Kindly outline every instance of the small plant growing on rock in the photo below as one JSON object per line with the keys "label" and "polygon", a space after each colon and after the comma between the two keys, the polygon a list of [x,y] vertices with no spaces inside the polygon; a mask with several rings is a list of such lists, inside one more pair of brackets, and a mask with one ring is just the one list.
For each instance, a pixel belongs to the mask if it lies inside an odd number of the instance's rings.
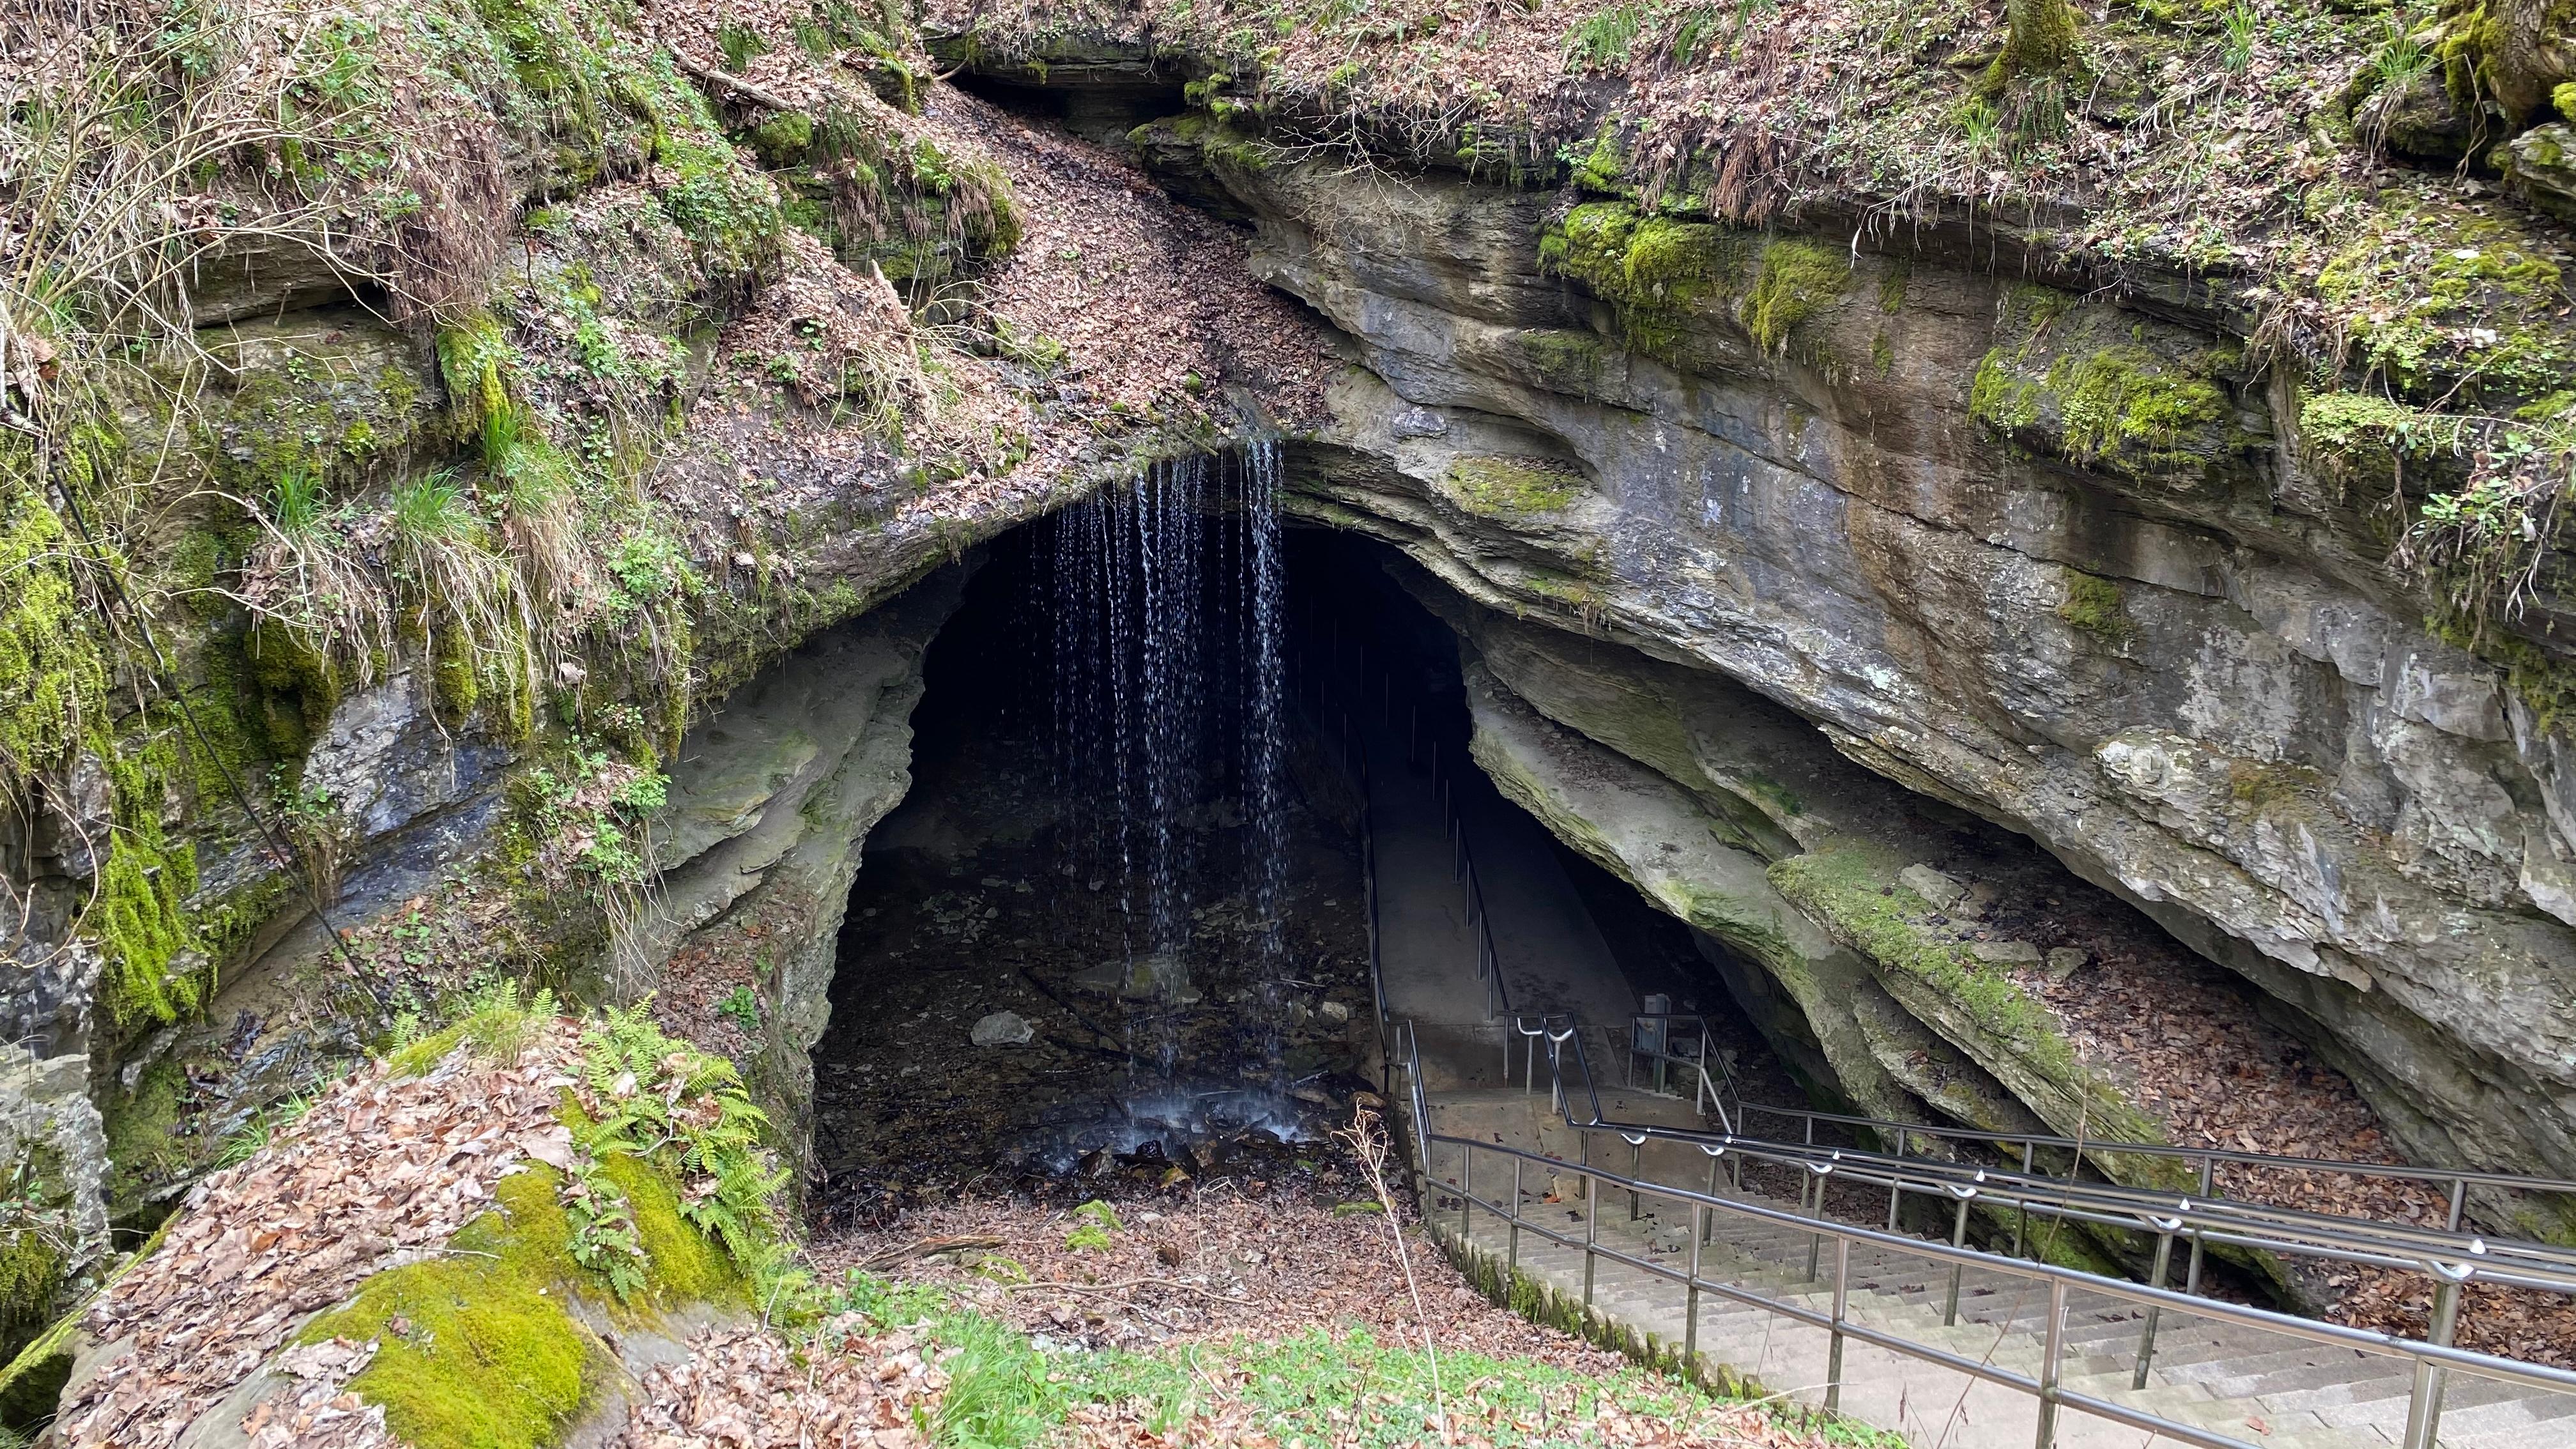
{"label": "small plant growing on rock", "polygon": [[732,1019],[746,1036],[757,1035],[761,1025],[761,1014],[758,998],[750,986],[739,986],[719,1002],[717,1009],[720,1014]]}

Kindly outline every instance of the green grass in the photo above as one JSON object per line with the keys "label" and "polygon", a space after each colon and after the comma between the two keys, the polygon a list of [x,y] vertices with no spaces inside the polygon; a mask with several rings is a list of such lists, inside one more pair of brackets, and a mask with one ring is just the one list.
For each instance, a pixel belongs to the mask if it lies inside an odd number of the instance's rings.
{"label": "green grass", "polygon": [[[1444,1411],[1455,1433],[1502,1448],[1590,1445],[1594,1417],[1605,1408],[1681,1422],[1724,1403],[1705,1391],[1638,1367],[1598,1376],[1537,1362],[1443,1349],[1438,1353],[1438,1393],[1419,1340],[1382,1338],[1366,1328],[1310,1329],[1273,1340],[1238,1337],[1147,1352],[1118,1351],[1041,1353],[1016,1330],[955,1305],[934,1289],[891,1287],[856,1274],[840,1301],[888,1325],[921,1325],[956,1356],[945,1362],[951,1384],[930,1429],[945,1449],[1017,1449],[1040,1442],[1078,1405],[1137,1405],[1155,1432],[1169,1432],[1204,1413],[1249,1407],[1254,1428],[1282,1444],[1355,1449],[1422,1444],[1434,1437],[1431,1424]],[[1892,1442],[1864,1426],[1818,1421],[1811,1427],[1825,1443],[1877,1446]]]}

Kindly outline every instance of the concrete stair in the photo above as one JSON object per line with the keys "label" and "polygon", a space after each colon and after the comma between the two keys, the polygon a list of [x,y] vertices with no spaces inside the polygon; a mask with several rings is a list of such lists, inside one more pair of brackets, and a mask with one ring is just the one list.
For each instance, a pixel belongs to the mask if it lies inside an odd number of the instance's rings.
{"label": "concrete stair", "polygon": [[[2373,1449],[2403,1442],[2413,1375],[2412,1363],[2168,1309],[2161,1317],[2146,1388],[2131,1388],[2145,1315],[2136,1304],[2079,1291],[2069,1296],[2060,1374],[2066,1388],[2270,1449]],[[1995,1267],[1962,1271],[1955,1323],[1944,1323],[1950,1266],[1888,1248],[1852,1248],[1847,1320],[1993,1367],[2040,1376],[2048,1302],[2045,1284]],[[2035,1444],[2039,1405],[2031,1394],[1847,1338],[1841,1411],[1931,1449]],[[1824,1401],[1828,1331],[1704,1291],[1695,1342],[1704,1367],[1723,1367],[1806,1403]],[[1699,1263],[1703,1280],[1824,1314],[1832,1310],[1834,1243],[1824,1242],[1813,1280],[1807,1270],[1812,1235],[1792,1226],[1715,1212]],[[1561,1245],[1523,1228],[1515,1251],[1508,1225],[1490,1211],[1467,1213],[1467,1241],[1477,1253],[1516,1260],[1519,1271],[1570,1303],[1584,1300],[1586,1203],[1571,1178],[1524,1165],[1520,1183],[1524,1219],[1575,1240]],[[2576,1449],[2576,1399],[2455,1373],[2449,1375],[2437,1444],[2457,1449]],[[1473,1088],[1430,1098],[1433,1131],[1566,1158],[1575,1136],[1547,1113],[1545,1099]],[[1683,1285],[1604,1255],[1594,1258],[1590,1306],[1610,1322],[1676,1355],[1687,1339]],[[1689,1263],[1687,1207],[1642,1193],[1633,1212],[1627,1192],[1603,1193],[1596,1247],[1684,1271]],[[2122,1449],[2182,1441],[2069,1408],[2060,1411],[2055,1442],[2062,1449]],[[1632,1175],[1705,1191],[1705,1160],[1688,1144],[1649,1144]],[[1425,1206],[1435,1229],[1454,1238],[1460,1227],[1456,1149],[1436,1148]],[[1474,1188],[1489,1203],[1513,1191],[1507,1158],[1478,1154]],[[1644,1122],[1690,1106],[1638,1093],[1614,1119]],[[1744,1193],[1741,1200],[1793,1214],[1797,1204]],[[1626,1160],[1596,1164],[1632,1176]],[[1544,1202],[1552,1187],[1569,1200]]]}

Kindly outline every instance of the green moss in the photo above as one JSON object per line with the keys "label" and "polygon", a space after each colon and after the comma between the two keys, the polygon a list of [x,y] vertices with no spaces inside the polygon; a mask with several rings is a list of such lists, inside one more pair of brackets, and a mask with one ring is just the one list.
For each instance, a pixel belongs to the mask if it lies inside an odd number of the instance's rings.
{"label": "green moss", "polygon": [[751,129],[747,138],[754,151],[771,167],[792,166],[803,162],[814,141],[816,128],[812,118],[802,113],[790,112],[773,116]]}
{"label": "green moss", "polygon": [[1882,329],[1873,338],[1871,357],[1873,369],[1883,378],[1892,371],[1895,358],[1892,343],[1886,332]]}
{"label": "green moss", "polygon": [[[1935,912],[1928,902],[1894,882],[1899,864],[1857,847],[1812,852],[1777,862],[1767,871],[1772,884],[1792,903],[1878,964],[1892,991],[1905,1003],[1907,982],[1924,989],[1943,1033],[1965,1046],[1982,1043],[1972,1054],[2027,1099],[2035,1081],[2061,1101],[2029,1103],[2063,1132],[2074,1129],[2068,1115],[2082,1121],[2087,1136],[2112,1141],[2163,1142],[2162,1128],[2077,1059],[2050,1012],[2011,981],[2003,969],[1977,961],[1955,939],[1914,922]],[[2150,1160],[2118,1159],[2131,1179],[2155,1180],[2161,1169]]]}
{"label": "green moss", "polygon": [[1592,333],[1567,329],[1525,329],[1508,334],[1507,343],[1540,383],[1578,396],[1591,397],[1598,394],[1607,358],[1601,340]]}
{"label": "green moss", "polygon": [[2342,455],[2401,448],[2428,422],[2429,414],[2374,393],[2339,391],[2302,396],[2299,416],[2301,437],[2315,449]]}
{"label": "green moss", "polygon": [[375,1275],[349,1306],[320,1316],[299,1337],[305,1343],[336,1337],[380,1344],[376,1357],[348,1386],[364,1400],[384,1407],[388,1428],[416,1449],[535,1449],[555,1442],[614,1363],[600,1342],[572,1315],[569,1295],[581,1289],[586,1275],[570,1257],[570,1224],[557,1199],[559,1175],[542,1167],[503,1178],[496,1194],[499,1207],[461,1229],[447,1254]]}
{"label": "green moss", "polygon": [[2111,463],[2130,475],[2198,475],[2246,444],[2229,425],[2233,403],[2218,378],[2242,361],[2233,348],[2191,347],[2114,306],[2079,306],[2076,298],[2050,289],[2024,285],[2007,294],[1998,344],[1982,358],[1969,386],[1968,411],[1985,427],[2044,446],[2079,464]]}
{"label": "green moss", "polygon": [[2176,371],[2143,347],[2122,347],[2097,351],[2051,371],[2049,382],[2060,392],[2065,442],[2078,461],[2091,461],[2123,448],[2141,449],[2151,457],[2170,458],[2187,433],[2225,420],[2228,405],[2225,393],[2208,380]]}
{"label": "green moss", "polygon": [[467,1027],[460,1023],[439,1030],[395,1050],[386,1059],[390,1074],[395,1077],[417,1076],[428,1072],[446,1057],[466,1036]]}
{"label": "green moss", "polygon": [[96,900],[82,920],[83,930],[100,942],[107,964],[100,994],[112,1021],[122,1030],[175,1021],[196,1011],[212,986],[211,969],[202,954],[202,941],[184,906],[198,884],[193,844],[170,841],[163,823],[168,755],[158,741],[110,741],[101,736],[92,747],[106,765],[111,785],[114,838],[99,877]]}
{"label": "green moss", "polygon": [[1894,316],[1903,313],[1911,278],[1911,264],[1909,260],[1900,260],[1884,273],[1879,282],[1877,296],[1879,310],[1886,315]]}
{"label": "green moss", "polygon": [[178,1135],[188,1083],[185,1067],[174,1057],[165,1056],[146,1067],[132,1092],[113,1097],[104,1114],[105,1142],[110,1165],[107,1187],[110,1221],[122,1222],[144,1212],[148,1192],[182,1176],[193,1159],[187,1142]]}
{"label": "green moss", "polygon": [[435,342],[440,375],[452,413],[462,432],[469,435],[483,431],[493,417],[512,405],[501,371],[514,355],[497,319],[487,311],[477,311],[441,329]]}
{"label": "green moss", "polygon": [[668,1307],[691,1303],[738,1304],[748,1301],[748,1279],[736,1261],[681,1214],[680,1199],[669,1177],[643,1158],[616,1153],[602,1160],[602,1170],[625,1194],[647,1257],[650,1299]]}
{"label": "green moss", "polygon": [[2058,617],[2075,628],[2109,641],[2124,640],[2133,630],[2126,615],[2121,586],[2113,580],[2078,570],[2068,569],[2066,583],[2066,596],[2056,610]]}
{"label": "green moss", "polygon": [[96,613],[81,601],[69,565],[76,544],[51,506],[31,487],[32,461],[17,434],[0,439],[0,576],[10,583],[0,594],[0,775],[25,775],[61,762],[86,724],[94,723],[105,709],[109,675]]}
{"label": "green moss", "polygon": [[1742,321],[1756,344],[1764,352],[1778,352],[1787,344],[1792,331],[1837,297],[1851,280],[1852,268],[1847,252],[1799,239],[1775,240],[1763,250],[1758,274],[1744,301]]}
{"label": "green moss", "polygon": [[272,707],[264,720],[280,755],[300,755],[307,738],[323,729],[342,695],[340,672],[296,630],[265,620],[255,620],[242,645],[250,677]]}
{"label": "green moss", "polygon": [[42,1234],[30,1227],[0,1230],[0,1341],[7,1341],[12,1353],[49,1320],[63,1282],[64,1254]]}
{"label": "green moss", "polygon": [[2318,274],[2317,293],[2348,330],[2365,363],[2403,392],[2424,395],[2446,379],[2460,379],[2462,397],[2530,397],[2557,390],[2576,361],[2576,344],[2566,326],[2563,276],[2549,243],[2520,222],[2445,203],[2392,198]]}
{"label": "green moss", "polygon": [[1987,94],[1999,93],[2016,77],[2054,72],[2063,68],[2078,55],[2078,31],[2075,10],[2068,0],[2006,0],[2007,36],[2005,44],[1982,77],[1978,89]]}
{"label": "green moss", "polygon": [[1552,459],[1479,455],[1457,458],[1446,473],[1447,491],[1467,510],[1480,516],[1513,517],[1560,511],[1572,501],[1585,482],[1579,470]]}
{"label": "green moss", "polygon": [[2506,686],[2533,711],[2535,732],[2544,736],[2576,724],[2576,663],[2531,641],[2490,627],[2482,629],[2451,611],[2427,619],[2427,630],[2445,642],[2472,653],[2504,669]]}
{"label": "green moss", "polygon": [[703,94],[674,73],[665,57],[625,78],[625,94],[651,121],[651,159],[672,172],[673,182],[661,192],[661,205],[672,222],[689,241],[697,261],[715,282],[729,282],[748,277],[774,258],[786,225],[779,191],[767,176],[742,164],[715,119]]}
{"label": "green moss", "polygon": [[1626,342],[1633,348],[1670,360],[1676,353],[1698,304],[1735,293],[1750,263],[1750,250],[1739,235],[1721,226],[1641,215],[1625,202],[1593,202],[1578,206],[1542,236],[1539,255],[1544,268],[1576,279],[1618,308]]}
{"label": "green moss", "polygon": [[265,498],[284,474],[301,473],[317,480],[344,478],[408,447],[423,422],[422,379],[403,363],[385,361],[381,335],[368,333],[351,345],[272,336],[257,345],[245,340],[216,350],[230,353],[244,368],[229,394],[213,394],[200,439],[215,478],[239,497]]}
{"label": "green moss", "polygon": [[1594,192],[1611,193],[1619,191],[1622,174],[1626,164],[1625,149],[1621,142],[1618,124],[1615,118],[1604,122],[1589,148],[1581,156],[1567,155],[1575,183]]}

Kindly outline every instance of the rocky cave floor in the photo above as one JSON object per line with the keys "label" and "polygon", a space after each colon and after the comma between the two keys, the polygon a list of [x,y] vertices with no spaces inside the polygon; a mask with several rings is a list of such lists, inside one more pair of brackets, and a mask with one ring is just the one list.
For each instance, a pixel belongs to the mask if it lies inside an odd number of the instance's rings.
{"label": "rocky cave floor", "polygon": [[[1279,966],[1266,966],[1241,880],[1243,827],[1229,800],[1202,804],[1183,828],[1199,867],[1185,881],[1191,921],[1187,1001],[1122,990],[1121,892],[1087,871],[1068,879],[1066,835],[1078,829],[1057,797],[1043,746],[999,736],[966,743],[882,828],[850,897],[828,1030],[814,1051],[817,1178],[813,1210],[818,1237],[876,1225],[971,1190],[1071,1203],[1126,1185],[1238,1179],[1253,1191],[1326,1173],[1314,1153],[1373,1084],[1360,1074],[1373,1039],[1365,918],[1355,841],[1290,790]],[[1004,1012],[1028,1024],[1024,1043],[974,1044],[975,1026]],[[1129,896],[1142,916],[1143,882]]]}

